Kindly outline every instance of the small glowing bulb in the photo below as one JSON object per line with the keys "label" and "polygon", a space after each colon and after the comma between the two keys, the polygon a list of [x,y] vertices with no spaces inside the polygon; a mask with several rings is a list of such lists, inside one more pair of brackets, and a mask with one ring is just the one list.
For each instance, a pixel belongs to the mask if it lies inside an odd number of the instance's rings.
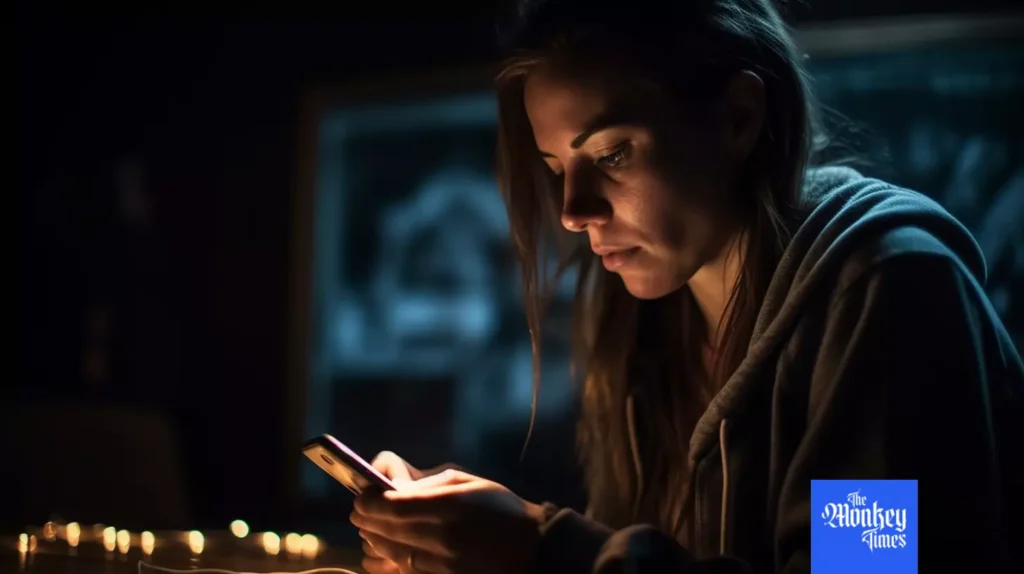
{"label": "small glowing bulb", "polygon": [[239,520],[233,520],[230,525],[230,530],[233,535],[238,538],[244,538],[248,535],[249,531],[249,527],[245,521]]}
{"label": "small glowing bulb", "polygon": [[116,533],[116,544],[118,551],[122,554],[127,554],[131,545],[131,534],[126,530],[121,530]]}
{"label": "small glowing bulb", "polygon": [[280,551],[281,540],[279,536],[272,532],[265,532],[262,536],[262,544],[267,554],[272,555],[277,555]]}
{"label": "small glowing bulb", "polygon": [[316,557],[319,549],[319,542],[316,536],[310,534],[306,534],[301,537],[302,554],[306,558],[311,559]]}
{"label": "small glowing bulb", "polygon": [[37,548],[37,537],[34,535],[30,535],[28,543],[28,549],[30,553],[34,553]]}
{"label": "small glowing bulb", "polygon": [[152,532],[145,531],[140,534],[140,544],[142,551],[146,556],[152,554],[155,544],[155,538]]}
{"label": "small glowing bulb", "polygon": [[301,551],[301,536],[296,533],[288,533],[285,537],[285,550],[290,554],[294,554]]}
{"label": "small glowing bulb", "polygon": [[57,528],[54,522],[50,521],[45,523],[42,530],[43,532],[43,537],[48,541],[55,541],[57,534]]}
{"label": "small glowing bulb", "polygon": [[103,547],[108,552],[112,552],[116,546],[116,529],[113,527],[106,527],[102,532]]}
{"label": "small glowing bulb", "polygon": [[69,547],[74,548],[78,546],[80,540],[81,528],[77,522],[71,522],[66,527],[66,537]]}
{"label": "small glowing bulb", "polygon": [[29,539],[28,534],[24,533],[19,535],[18,542],[18,549],[20,553],[27,553],[29,549]]}
{"label": "small glowing bulb", "polygon": [[204,547],[204,537],[202,533],[198,531],[191,531],[188,535],[188,544],[193,554],[202,554]]}

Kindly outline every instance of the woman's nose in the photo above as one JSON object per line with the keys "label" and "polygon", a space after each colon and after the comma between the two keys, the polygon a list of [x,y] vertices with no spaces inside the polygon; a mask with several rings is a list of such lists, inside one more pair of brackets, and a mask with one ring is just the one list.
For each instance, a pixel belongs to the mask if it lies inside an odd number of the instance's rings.
{"label": "woman's nose", "polygon": [[583,177],[565,175],[563,189],[563,204],[561,216],[561,222],[564,228],[571,232],[582,232],[593,226],[605,225],[611,219],[612,211],[610,202],[603,196],[595,182]]}

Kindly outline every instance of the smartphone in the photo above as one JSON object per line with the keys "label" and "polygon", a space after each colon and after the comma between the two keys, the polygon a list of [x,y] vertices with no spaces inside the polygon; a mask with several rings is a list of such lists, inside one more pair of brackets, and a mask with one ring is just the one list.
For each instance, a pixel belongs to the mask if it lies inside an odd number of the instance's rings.
{"label": "smartphone", "polygon": [[327,433],[306,442],[302,448],[303,454],[324,471],[355,494],[360,494],[368,488],[373,487],[383,490],[395,490],[394,484],[357,454],[335,438]]}

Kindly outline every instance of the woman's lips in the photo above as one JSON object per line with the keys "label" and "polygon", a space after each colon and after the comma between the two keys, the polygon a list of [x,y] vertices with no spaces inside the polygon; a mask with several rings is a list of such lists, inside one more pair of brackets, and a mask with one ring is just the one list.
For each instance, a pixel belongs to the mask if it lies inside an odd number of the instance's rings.
{"label": "woman's lips", "polygon": [[621,268],[630,262],[639,252],[639,246],[633,248],[611,252],[605,254],[601,256],[603,265],[608,271],[613,272]]}

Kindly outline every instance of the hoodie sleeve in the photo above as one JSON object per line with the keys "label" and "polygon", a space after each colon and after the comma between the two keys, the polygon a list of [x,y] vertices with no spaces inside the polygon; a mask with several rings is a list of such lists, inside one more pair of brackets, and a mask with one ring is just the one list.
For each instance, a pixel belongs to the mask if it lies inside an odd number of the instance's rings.
{"label": "hoodie sleeve", "polygon": [[812,479],[918,479],[919,561],[926,564],[937,562],[950,571],[996,572],[1003,559],[999,468],[994,420],[1007,421],[992,401],[1000,401],[1006,410],[1015,398],[1009,387],[1020,360],[1003,346],[1005,334],[981,291],[954,258],[940,255],[911,253],[894,256],[873,265],[832,301],[810,381],[805,430],[782,482],[775,539],[776,569],[781,572],[809,571],[810,483]]}
{"label": "hoodie sleeve", "polygon": [[648,574],[675,573],[698,574],[746,574],[751,571],[744,562],[727,557],[719,557],[698,561],[674,540],[649,525],[638,525],[615,531],[583,516],[570,509],[559,510],[549,505],[545,505],[547,516],[541,528],[541,542],[538,551],[535,572],[539,574]]}

